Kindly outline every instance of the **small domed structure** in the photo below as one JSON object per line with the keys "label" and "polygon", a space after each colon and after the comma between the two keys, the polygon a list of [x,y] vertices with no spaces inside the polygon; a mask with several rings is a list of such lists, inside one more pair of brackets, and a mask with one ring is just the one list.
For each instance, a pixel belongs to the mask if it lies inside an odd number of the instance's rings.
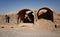
{"label": "small domed structure", "polygon": [[17,24],[19,22],[19,18],[21,23],[22,20],[22,22],[27,23],[34,23],[34,18],[33,11],[29,9],[23,9],[21,10],[17,13],[18,17]]}
{"label": "small domed structure", "polygon": [[53,23],[53,12],[50,8],[46,7],[42,7],[44,8],[40,8],[37,13],[38,19],[44,18],[42,19],[51,20]]}

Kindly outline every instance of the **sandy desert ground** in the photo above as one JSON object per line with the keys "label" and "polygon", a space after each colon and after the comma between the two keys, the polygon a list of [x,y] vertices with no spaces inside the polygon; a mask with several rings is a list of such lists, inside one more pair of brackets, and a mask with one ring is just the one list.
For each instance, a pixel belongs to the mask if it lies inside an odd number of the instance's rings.
{"label": "sandy desert ground", "polygon": [[40,20],[35,23],[36,24],[26,23],[21,23],[17,25],[0,25],[0,37],[60,37],[60,28],[55,28],[54,26],[55,24],[48,20],[40,19]]}

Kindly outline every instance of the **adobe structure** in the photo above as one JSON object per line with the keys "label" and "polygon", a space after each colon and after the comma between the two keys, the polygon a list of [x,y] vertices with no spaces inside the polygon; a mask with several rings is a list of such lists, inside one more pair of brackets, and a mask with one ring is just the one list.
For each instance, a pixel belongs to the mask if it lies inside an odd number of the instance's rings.
{"label": "adobe structure", "polygon": [[[7,24],[16,25],[20,23],[33,23],[33,24],[38,20],[43,18],[44,19],[49,20],[53,22],[57,22],[58,23],[57,21],[60,21],[56,19],[60,19],[60,18],[56,17],[59,16],[58,14],[53,11],[49,8],[47,7],[42,7],[44,8],[40,8],[39,10],[34,10],[28,9],[26,8],[19,11],[18,13],[14,14],[8,14],[0,15],[0,25],[1,25],[5,24],[3,25]],[[60,23],[59,22],[59,24],[60,24]]]}
{"label": "adobe structure", "polygon": [[[42,7],[44,8],[39,9],[37,13],[38,19],[39,19],[43,18],[47,20],[51,20],[53,23],[53,11],[50,9],[46,7]],[[41,11],[44,10],[46,12]],[[43,12],[42,13],[42,14],[39,13]],[[39,16],[39,14],[40,14],[40,15]]]}
{"label": "adobe structure", "polygon": [[[24,9],[22,10],[17,13],[18,17],[17,19],[17,23],[19,23],[19,21],[21,22],[21,21],[25,23],[34,23],[34,17],[33,13],[34,13],[32,10],[28,9]],[[19,19],[20,19],[20,20],[19,20]]]}

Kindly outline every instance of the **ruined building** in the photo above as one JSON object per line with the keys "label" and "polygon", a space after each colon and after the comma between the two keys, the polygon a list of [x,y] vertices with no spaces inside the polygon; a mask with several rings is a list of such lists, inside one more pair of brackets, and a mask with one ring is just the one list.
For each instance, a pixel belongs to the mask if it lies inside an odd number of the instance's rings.
{"label": "ruined building", "polygon": [[49,8],[47,7],[42,7],[44,8],[40,8],[39,10],[34,10],[28,9],[26,8],[21,10],[17,13],[13,14],[8,14],[0,15],[0,25],[7,24],[16,25],[20,23],[33,23],[33,24],[38,20],[43,18],[44,19],[52,21],[53,23],[60,24],[58,22],[60,18],[59,17],[60,15],[59,15],[55,12]]}

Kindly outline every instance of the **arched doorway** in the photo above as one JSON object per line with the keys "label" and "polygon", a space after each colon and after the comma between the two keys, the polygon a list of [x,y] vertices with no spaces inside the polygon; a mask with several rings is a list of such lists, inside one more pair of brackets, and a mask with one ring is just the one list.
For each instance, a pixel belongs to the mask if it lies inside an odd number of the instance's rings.
{"label": "arched doorway", "polygon": [[41,18],[48,20],[51,20],[53,23],[53,11],[47,7],[42,7],[44,8],[39,9],[37,13],[38,19],[42,19]]}
{"label": "arched doorway", "polygon": [[[33,11],[32,11],[29,9],[23,9],[19,11],[17,15],[18,15],[17,22],[18,23],[20,23],[22,21],[24,23],[34,23],[34,18]],[[19,20],[20,18],[20,22]]]}

